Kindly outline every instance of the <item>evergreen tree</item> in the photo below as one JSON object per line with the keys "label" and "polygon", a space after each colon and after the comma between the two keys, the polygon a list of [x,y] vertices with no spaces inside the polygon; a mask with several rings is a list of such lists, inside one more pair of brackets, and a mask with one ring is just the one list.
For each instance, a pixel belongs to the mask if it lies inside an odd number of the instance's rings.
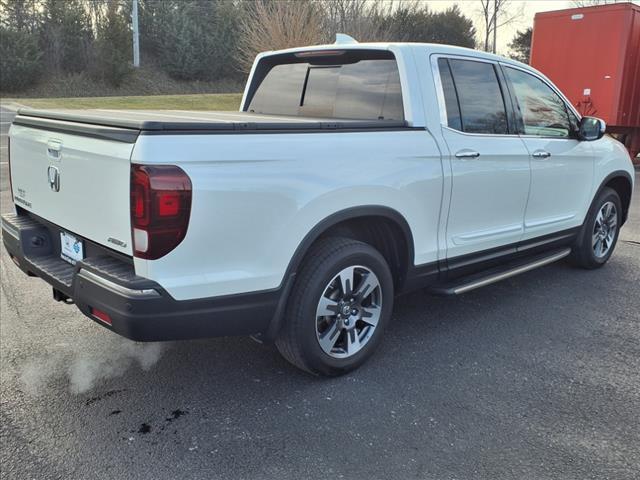
{"label": "evergreen tree", "polygon": [[54,71],[75,72],[86,70],[88,64],[93,38],[90,16],[80,0],[45,0],[43,7],[43,18],[41,32],[41,43],[47,68]]}
{"label": "evergreen tree", "polygon": [[509,45],[511,52],[511,58],[528,64],[530,59],[531,42],[532,36],[532,28],[530,27],[523,31],[518,31]]}
{"label": "evergreen tree", "polygon": [[95,46],[94,66],[93,70],[95,75],[115,86],[119,86],[131,71],[132,43],[132,37],[127,18],[120,10],[117,3],[109,2],[105,14],[101,17],[97,26],[97,35]]}
{"label": "evergreen tree", "polygon": [[38,46],[38,39],[36,35],[25,30],[20,30],[8,28],[4,26],[0,26],[0,90],[9,92],[20,91],[34,83],[38,78],[41,71],[41,61],[42,54]]}

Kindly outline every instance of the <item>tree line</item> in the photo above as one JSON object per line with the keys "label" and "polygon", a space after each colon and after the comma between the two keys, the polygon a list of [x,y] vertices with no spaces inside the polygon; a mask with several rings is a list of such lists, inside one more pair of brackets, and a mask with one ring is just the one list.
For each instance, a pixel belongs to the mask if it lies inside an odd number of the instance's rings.
{"label": "tree line", "polygon": [[[151,65],[161,69],[175,79],[212,81],[225,78],[240,78],[247,73],[257,52],[294,46],[332,42],[337,32],[348,33],[360,41],[407,41],[444,43],[472,48],[476,46],[476,32],[473,22],[456,5],[442,12],[432,12],[424,2],[413,1],[395,2],[375,0],[139,0],[138,14],[142,65]],[[86,72],[94,78],[117,86],[125,82],[132,69],[132,33],[131,18],[132,0],[0,0],[0,90],[7,92],[24,90],[44,76]]]}

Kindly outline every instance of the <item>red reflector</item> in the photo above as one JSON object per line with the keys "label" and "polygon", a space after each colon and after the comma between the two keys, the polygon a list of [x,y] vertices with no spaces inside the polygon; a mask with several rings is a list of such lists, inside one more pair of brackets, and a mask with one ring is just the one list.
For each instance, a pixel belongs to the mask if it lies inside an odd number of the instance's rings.
{"label": "red reflector", "polygon": [[91,307],[90,311],[93,316],[103,322],[109,325],[112,325],[112,321],[110,317],[107,313],[97,309]]}

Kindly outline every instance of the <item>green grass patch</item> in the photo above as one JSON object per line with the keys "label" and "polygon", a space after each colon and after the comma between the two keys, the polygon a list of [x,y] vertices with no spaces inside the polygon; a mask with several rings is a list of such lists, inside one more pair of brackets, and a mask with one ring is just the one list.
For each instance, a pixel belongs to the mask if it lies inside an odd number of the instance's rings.
{"label": "green grass patch", "polygon": [[[142,96],[57,98],[21,98],[14,101],[29,107],[41,109],[63,108],[76,109],[152,109],[157,110],[161,109],[178,110],[238,110],[242,96],[242,94],[189,94],[187,95],[164,95]],[[2,101],[11,101],[9,98]]]}

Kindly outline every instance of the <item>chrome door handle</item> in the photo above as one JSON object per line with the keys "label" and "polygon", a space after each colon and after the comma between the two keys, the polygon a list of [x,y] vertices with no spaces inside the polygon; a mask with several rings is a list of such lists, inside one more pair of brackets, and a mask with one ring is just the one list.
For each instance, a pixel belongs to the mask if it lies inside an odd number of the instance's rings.
{"label": "chrome door handle", "polygon": [[543,150],[537,150],[532,153],[532,157],[542,159],[547,158],[551,156],[551,153],[547,151]]}
{"label": "chrome door handle", "polygon": [[476,158],[480,156],[479,152],[468,149],[463,149],[454,154],[456,158]]}

